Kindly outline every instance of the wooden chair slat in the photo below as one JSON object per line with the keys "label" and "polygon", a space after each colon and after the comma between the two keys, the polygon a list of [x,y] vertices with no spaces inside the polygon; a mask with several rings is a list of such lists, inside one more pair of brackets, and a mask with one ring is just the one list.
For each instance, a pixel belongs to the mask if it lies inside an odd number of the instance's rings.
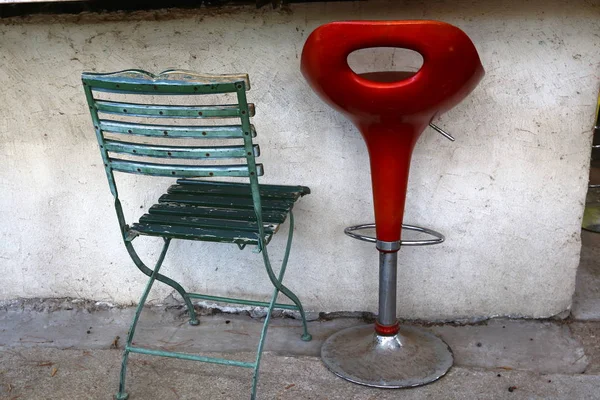
{"label": "wooden chair slat", "polygon": [[[112,170],[122,172],[155,176],[190,177],[210,177],[215,176],[248,177],[250,174],[247,165],[206,165],[198,166],[170,164],[160,164],[117,159],[110,158],[109,165]],[[262,164],[257,164],[256,169],[258,176],[263,175],[263,169]]]}
{"label": "wooden chair slat", "polygon": [[[123,153],[132,155],[162,158],[185,159],[244,158],[248,155],[243,145],[235,146],[176,146],[154,145],[124,142],[111,140],[105,140],[104,146],[107,151],[117,153]],[[253,145],[253,155],[256,157],[260,155],[259,145]]]}

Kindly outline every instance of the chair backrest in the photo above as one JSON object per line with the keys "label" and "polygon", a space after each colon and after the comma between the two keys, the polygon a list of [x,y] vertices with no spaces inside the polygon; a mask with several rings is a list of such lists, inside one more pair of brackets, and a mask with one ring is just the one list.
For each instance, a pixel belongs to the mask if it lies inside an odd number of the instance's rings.
{"label": "chair backrest", "polygon": [[[260,154],[259,147],[253,144],[252,139],[257,134],[249,118],[254,115],[254,105],[247,103],[245,92],[250,89],[249,75],[205,75],[179,70],[168,70],[157,75],[141,70],[127,70],[108,74],[82,73],[83,85],[109,183],[113,196],[118,197],[113,171],[157,176],[184,177],[249,177],[253,192],[259,193],[257,176],[263,174],[263,165],[256,163],[255,158]],[[235,94],[235,104],[210,104],[207,95],[228,94]],[[207,119],[224,119],[236,118],[239,124],[209,125]],[[208,139],[215,139],[238,144],[210,146],[197,144]],[[213,162],[227,158],[238,159],[237,163],[225,165]],[[150,144],[140,142],[141,136],[147,141],[160,142]],[[166,95],[171,101],[155,101]],[[151,161],[161,159],[161,163]]]}

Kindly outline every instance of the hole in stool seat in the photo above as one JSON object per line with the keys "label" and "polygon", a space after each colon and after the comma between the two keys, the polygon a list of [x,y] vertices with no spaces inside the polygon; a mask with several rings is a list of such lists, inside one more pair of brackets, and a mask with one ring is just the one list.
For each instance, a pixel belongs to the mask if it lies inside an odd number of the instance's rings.
{"label": "hole in stool seat", "polygon": [[423,58],[421,54],[415,51],[403,48],[381,47],[375,47],[356,50],[348,55],[347,60],[349,66],[355,73],[364,78],[372,81],[386,83],[395,82],[410,78],[416,74],[423,64]]}

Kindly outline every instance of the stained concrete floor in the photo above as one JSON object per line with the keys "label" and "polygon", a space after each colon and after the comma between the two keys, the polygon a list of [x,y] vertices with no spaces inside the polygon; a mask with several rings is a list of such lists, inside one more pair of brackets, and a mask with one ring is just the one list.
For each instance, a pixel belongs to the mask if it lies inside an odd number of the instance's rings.
{"label": "stained concrete floor", "polygon": [[[298,320],[290,318],[275,318],[269,332],[259,387],[259,399],[355,399],[359,400],[390,399],[600,399],[600,262],[600,234],[584,232],[582,258],[571,317],[565,320],[540,321],[496,319],[468,325],[430,325],[422,327],[441,336],[453,350],[456,363],[449,373],[438,382],[424,387],[404,390],[384,390],[362,387],[337,378],[325,368],[318,357],[321,344],[330,334],[346,327],[368,323],[362,318],[319,319],[314,314],[309,326],[314,339],[307,343],[300,340],[301,327]],[[0,309],[0,399],[110,399],[117,389],[122,344],[133,313],[131,308],[121,309],[77,301],[31,301],[5,303]],[[261,328],[260,311],[252,316],[227,314],[203,315],[199,326],[189,326],[181,307],[148,307],[142,316],[135,341],[136,345],[251,361]],[[131,355],[128,373],[128,389],[131,400],[208,399],[249,399],[251,370],[137,355]]]}

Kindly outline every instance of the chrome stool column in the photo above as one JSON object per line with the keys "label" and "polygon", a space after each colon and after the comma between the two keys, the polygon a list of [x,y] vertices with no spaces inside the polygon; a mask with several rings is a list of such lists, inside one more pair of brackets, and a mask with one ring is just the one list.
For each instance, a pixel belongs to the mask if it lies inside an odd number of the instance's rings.
{"label": "chrome stool column", "polygon": [[[302,53],[302,71],[308,82],[323,100],[349,118],[361,132],[369,151],[375,215],[375,223],[346,228],[345,233],[354,238],[375,243],[379,253],[379,311],[376,324],[349,328],[331,335],[322,346],[321,357],[326,366],[337,375],[351,382],[381,388],[398,388],[418,386],[432,382],[443,376],[453,364],[453,356],[447,344],[433,334],[415,327],[400,327],[396,315],[397,256],[401,246],[422,246],[444,242],[444,235],[429,229],[403,224],[403,216],[412,150],[421,133],[429,126],[449,139],[454,140],[450,135],[431,123],[436,116],[456,105],[474,89],[484,73],[476,50],[469,38],[456,27],[436,21],[349,21],[329,23],[318,28],[308,37]],[[348,66],[347,56],[356,50],[374,47],[408,48],[421,53],[425,62],[418,72],[389,71],[357,74]],[[402,240],[402,229],[429,234],[432,240]],[[376,237],[365,236],[357,232],[369,228],[376,228]]]}
{"label": "chrome stool column", "polygon": [[436,336],[424,330],[412,327],[400,327],[396,317],[397,255],[401,246],[421,246],[438,244],[444,241],[444,235],[429,229],[410,225],[402,225],[403,229],[421,232],[431,235],[434,239],[422,240],[407,240],[392,242],[379,241],[375,238],[359,234],[354,232],[364,229],[375,228],[375,224],[365,224],[345,228],[345,234],[360,240],[376,243],[379,254],[379,311],[375,326],[371,325],[353,327],[340,331],[328,338],[322,347],[321,356],[323,361],[329,369],[337,375],[352,382],[368,386],[383,388],[400,388],[418,386],[437,380],[445,374],[453,364],[453,356],[447,344]]}

